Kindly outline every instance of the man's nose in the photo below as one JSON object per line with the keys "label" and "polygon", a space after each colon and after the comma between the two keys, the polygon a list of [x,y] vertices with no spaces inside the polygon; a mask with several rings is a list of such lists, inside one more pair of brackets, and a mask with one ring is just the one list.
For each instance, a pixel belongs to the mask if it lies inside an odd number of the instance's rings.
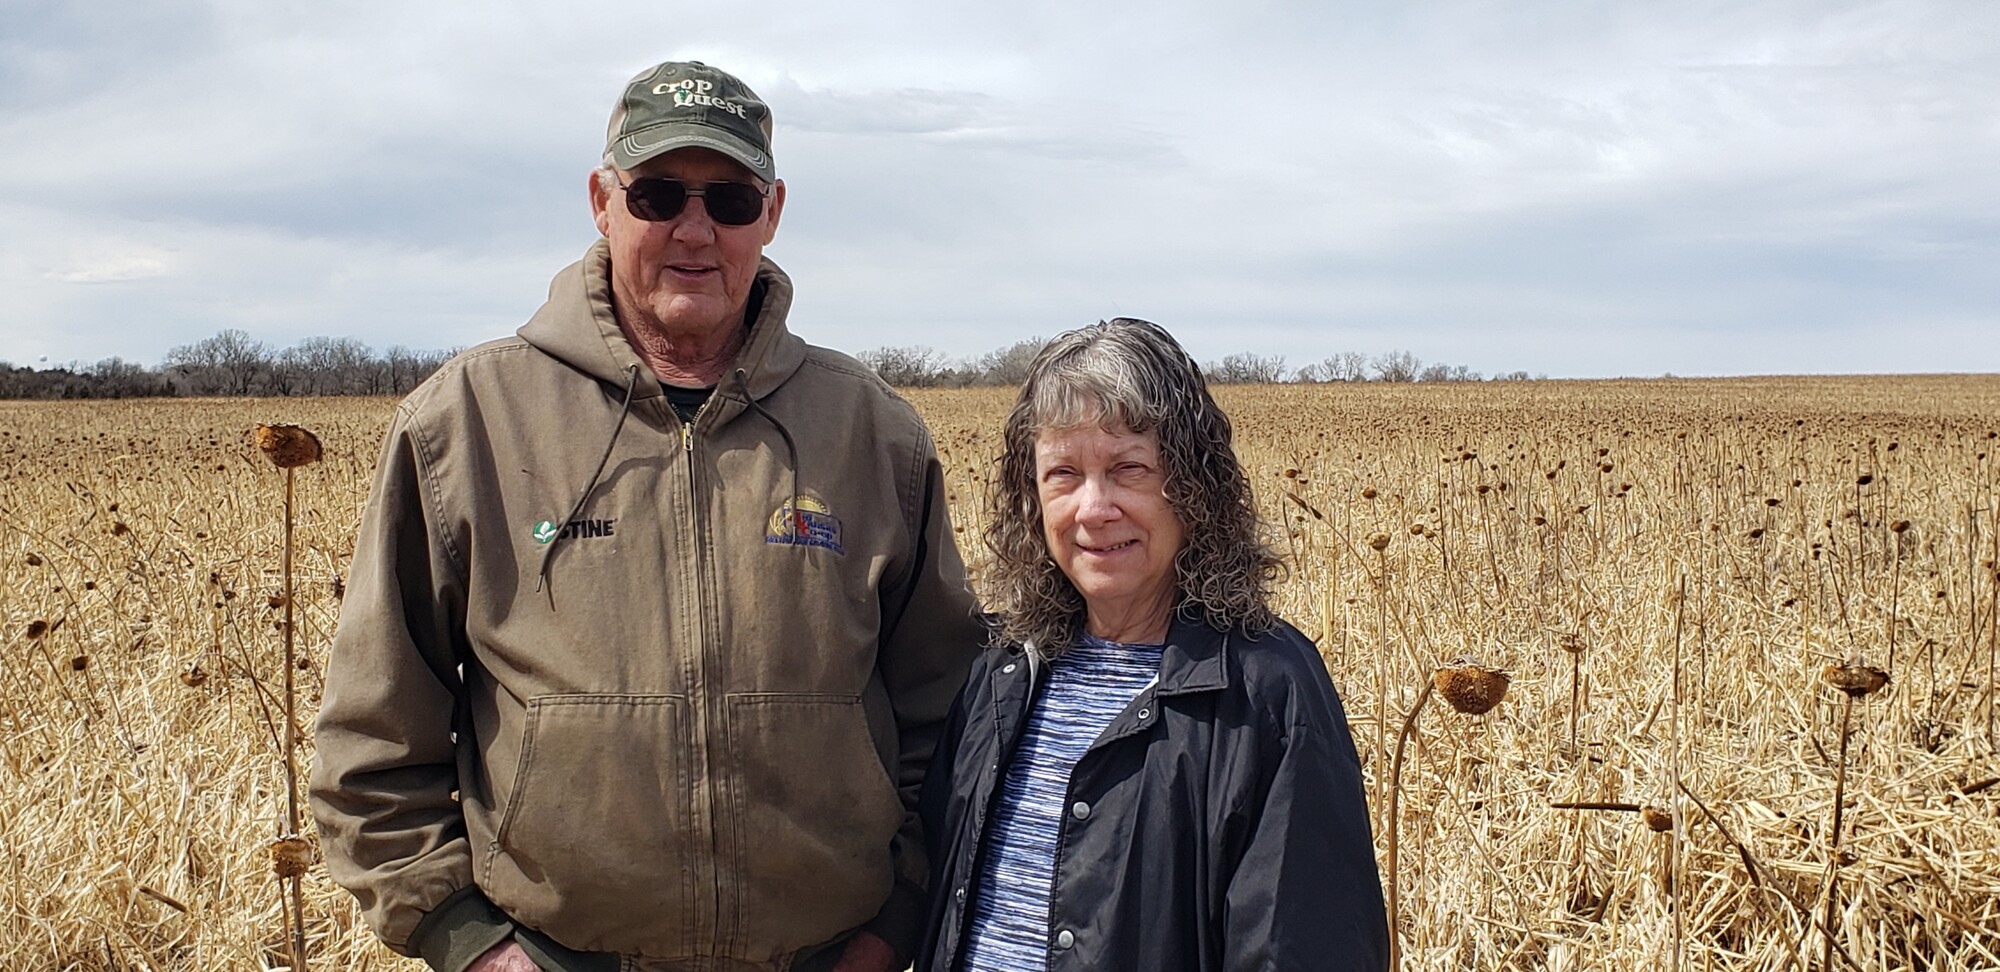
{"label": "man's nose", "polygon": [[704,243],[714,240],[717,226],[707,212],[705,197],[689,196],[685,201],[680,212],[673,221],[672,234],[676,240],[692,243]]}

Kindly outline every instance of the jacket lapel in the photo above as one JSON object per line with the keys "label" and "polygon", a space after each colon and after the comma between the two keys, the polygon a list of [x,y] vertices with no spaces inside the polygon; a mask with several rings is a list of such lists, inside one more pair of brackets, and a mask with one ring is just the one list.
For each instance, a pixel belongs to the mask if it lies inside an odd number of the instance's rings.
{"label": "jacket lapel", "polygon": [[1191,622],[1176,612],[1163,653],[1157,695],[1168,696],[1224,689],[1230,684],[1226,661],[1230,638],[1228,634],[1197,622]]}

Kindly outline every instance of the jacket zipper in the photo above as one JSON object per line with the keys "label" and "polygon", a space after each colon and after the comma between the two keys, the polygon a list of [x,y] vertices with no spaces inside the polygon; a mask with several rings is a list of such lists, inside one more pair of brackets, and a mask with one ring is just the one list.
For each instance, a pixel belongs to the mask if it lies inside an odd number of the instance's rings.
{"label": "jacket zipper", "polygon": [[686,469],[689,503],[689,528],[696,586],[697,615],[695,656],[696,670],[691,691],[700,686],[700,711],[705,804],[702,808],[710,844],[708,880],[711,908],[707,930],[697,926],[697,941],[715,942],[726,953],[730,944],[722,941],[723,927],[722,851],[720,837],[721,804],[715,742],[720,738],[716,716],[719,701],[711,696],[716,690],[709,676],[709,646],[712,639],[707,617],[711,605],[710,588],[704,560],[706,554],[698,471],[695,461],[694,431],[710,402],[704,401],[690,419],[681,423],[681,436]]}

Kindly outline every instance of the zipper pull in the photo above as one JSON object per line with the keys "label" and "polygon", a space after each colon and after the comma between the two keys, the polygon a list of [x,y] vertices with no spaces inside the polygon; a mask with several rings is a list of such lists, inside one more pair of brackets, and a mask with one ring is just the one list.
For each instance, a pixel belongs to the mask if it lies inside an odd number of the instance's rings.
{"label": "zipper pull", "polygon": [[693,447],[693,431],[709,404],[709,400],[704,400],[697,408],[693,416],[682,423],[682,438],[684,451],[691,455]]}

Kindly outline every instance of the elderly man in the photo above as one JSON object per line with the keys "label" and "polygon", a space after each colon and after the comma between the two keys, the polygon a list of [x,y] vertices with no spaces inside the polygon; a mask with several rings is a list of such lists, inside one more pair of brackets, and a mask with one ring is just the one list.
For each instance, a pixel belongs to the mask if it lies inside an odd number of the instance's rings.
{"label": "elderly man", "polygon": [[601,241],[554,278],[546,304],[515,336],[463,352],[396,409],[363,518],[318,722],[312,797],[329,868],[388,946],[444,969],[901,970],[922,932],[927,868],[915,803],[936,736],[981,635],[949,523],[935,448],[915,412],[853,358],[809,346],[786,330],[793,284],[761,251],[774,238],[787,197],[772,164],[768,107],[736,77],[697,62],[661,64],[631,81],[613,114],[603,160],[587,186]]}

